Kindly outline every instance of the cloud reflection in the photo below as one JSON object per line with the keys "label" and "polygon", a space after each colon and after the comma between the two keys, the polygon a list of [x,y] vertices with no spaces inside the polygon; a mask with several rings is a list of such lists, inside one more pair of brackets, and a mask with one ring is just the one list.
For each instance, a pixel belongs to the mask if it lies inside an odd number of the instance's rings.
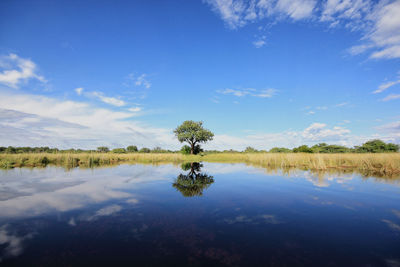
{"label": "cloud reflection", "polygon": [[[0,191],[9,191],[7,199],[0,201],[0,219],[14,217],[31,217],[40,215],[45,213],[57,211],[63,212],[84,207],[91,204],[101,203],[112,200],[125,199],[131,203],[138,203],[139,201],[129,190],[134,188],[138,183],[159,181],[169,179],[168,177],[176,174],[178,171],[173,165],[166,165],[157,167],[142,165],[122,165],[115,168],[111,168],[91,170],[86,170],[78,169],[67,172],[59,168],[33,169],[14,169],[2,174],[0,187]],[[115,212],[119,209],[114,206],[99,210],[95,217],[106,215],[111,212]]]}
{"label": "cloud reflection", "polygon": [[[23,251],[23,242],[24,240],[32,238],[33,234],[29,234],[22,236],[18,236],[15,234],[11,233],[7,225],[3,225],[0,229],[0,263],[1,263],[3,259],[10,257],[15,257],[20,255]],[[1,249],[4,245],[4,249],[2,251]]]}

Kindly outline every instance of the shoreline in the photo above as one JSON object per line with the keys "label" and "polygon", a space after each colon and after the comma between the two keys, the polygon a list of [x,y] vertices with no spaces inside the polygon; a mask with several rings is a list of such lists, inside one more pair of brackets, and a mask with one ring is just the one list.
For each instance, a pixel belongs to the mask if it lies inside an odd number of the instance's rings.
{"label": "shoreline", "polygon": [[360,173],[369,173],[380,176],[400,176],[400,153],[346,153],[336,154],[282,153],[213,153],[201,155],[185,155],[178,153],[126,153],[122,154],[114,153],[102,153],[96,152],[94,153],[32,153],[10,154],[0,154],[0,169],[6,169],[24,167],[44,167],[48,165],[60,166],[67,168],[83,167],[90,168],[95,167],[116,165],[126,163],[141,163],[148,164],[167,163],[180,164],[186,162],[197,162],[201,161],[205,162],[228,163],[242,163],[270,169],[288,169],[292,168],[315,171],[332,171],[334,170],[342,172],[351,171],[356,171]]}

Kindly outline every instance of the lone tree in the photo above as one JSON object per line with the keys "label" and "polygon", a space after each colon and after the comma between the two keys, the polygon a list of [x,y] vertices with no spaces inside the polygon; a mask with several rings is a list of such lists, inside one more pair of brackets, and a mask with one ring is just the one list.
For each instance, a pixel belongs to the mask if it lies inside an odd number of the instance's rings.
{"label": "lone tree", "polygon": [[196,146],[200,143],[204,143],[213,139],[214,134],[210,131],[202,126],[203,122],[197,122],[189,120],[190,121],[185,121],[179,126],[174,130],[175,135],[181,143],[186,142],[190,145],[191,149],[190,153],[195,155],[195,150]]}

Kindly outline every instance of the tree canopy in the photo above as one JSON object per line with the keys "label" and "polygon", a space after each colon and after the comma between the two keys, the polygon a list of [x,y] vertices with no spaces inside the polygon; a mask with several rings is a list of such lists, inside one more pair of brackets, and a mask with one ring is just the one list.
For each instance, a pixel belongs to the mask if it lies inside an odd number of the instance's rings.
{"label": "tree canopy", "polygon": [[200,143],[204,143],[213,139],[214,135],[210,130],[204,128],[203,126],[203,122],[199,121],[199,122],[188,120],[189,121],[185,121],[179,126],[174,130],[175,135],[181,143],[186,142],[190,145],[191,149],[191,154],[195,154],[195,150],[197,144],[198,146]]}
{"label": "tree canopy", "polygon": [[386,143],[381,140],[377,139],[366,142],[361,146],[359,146],[355,147],[355,151],[359,153],[373,153],[392,152],[397,152],[399,149],[399,145],[391,143]]}

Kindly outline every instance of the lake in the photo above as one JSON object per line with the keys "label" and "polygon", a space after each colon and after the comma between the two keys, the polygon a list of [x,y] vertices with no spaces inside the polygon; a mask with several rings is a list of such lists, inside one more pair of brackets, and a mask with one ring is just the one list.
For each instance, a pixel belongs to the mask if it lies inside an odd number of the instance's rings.
{"label": "lake", "polygon": [[18,168],[0,171],[0,265],[9,266],[187,266],[400,266],[400,180],[374,177],[364,177],[354,173],[316,173],[299,170],[281,171],[258,168],[242,164],[188,163],[181,165],[121,165],[113,167],[88,169],[77,168],[69,170],[57,167],[37,168]]}

